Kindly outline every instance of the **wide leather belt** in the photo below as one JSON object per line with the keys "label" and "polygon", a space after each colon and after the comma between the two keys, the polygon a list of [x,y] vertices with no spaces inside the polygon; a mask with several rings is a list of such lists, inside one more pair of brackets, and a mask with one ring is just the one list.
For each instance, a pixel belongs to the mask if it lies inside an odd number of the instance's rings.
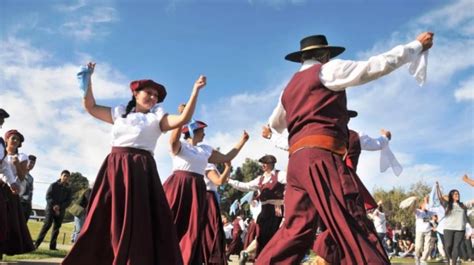
{"label": "wide leather belt", "polygon": [[344,157],[347,153],[346,143],[334,137],[325,135],[310,135],[302,138],[290,146],[289,151],[290,156],[298,151],[302,149],[309,148],[318,148],[322,149],[327,150],[340,155]]}

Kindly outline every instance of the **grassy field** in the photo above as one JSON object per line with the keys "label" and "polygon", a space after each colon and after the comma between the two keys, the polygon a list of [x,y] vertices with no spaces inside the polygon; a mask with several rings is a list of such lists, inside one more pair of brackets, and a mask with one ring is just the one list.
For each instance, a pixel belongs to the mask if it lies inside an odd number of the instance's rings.
{"label": "grassy field", "polygon": [[[43,242],[38,249],[33,252],[28,253],[19,255],[11,256],[4,256],[4,261],[13,261],[35,259],[58,258],[65,257],[72,245],[71,240],[71,236],[74,229],[74,222],[68,223],[63,223],[60,230],[60,233],[57,240],[57,246],[58,250],[54,251],[49,249],[49,244],[51,236],[52,227],[49,231]],[[36,239],[42,227],[43,222],[39,222],[31,219],[28,223],[28,227],[33,241]]]}

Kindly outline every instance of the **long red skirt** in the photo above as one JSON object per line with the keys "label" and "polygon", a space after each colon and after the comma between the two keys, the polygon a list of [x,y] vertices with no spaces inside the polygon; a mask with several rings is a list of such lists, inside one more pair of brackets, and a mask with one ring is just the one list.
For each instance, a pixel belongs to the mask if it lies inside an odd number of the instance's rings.
{"label": "long red skirt", "polygon": [[9,255],[13,255],[31,252],[35,249],[27,226],[25,221],[20,202],[19,196],[12,193],[10,189],[7,185],[0,187],[3,199],[5,201],[3,212],[6,207],[6,229],[1,229],[5,231],[3,235],[4,239],[3,244],[0,244],[0,252]]}
{"label": "long red skirt", "polygon": [[206,194],[207,207],[207,211],[204,217],[204,227],[201,241],[202,243],[203,262],[206,264],[216,264],[223,265],[227,264],[225,252],[225,236],[223,228],[219,206],[216,196],[213,191],[207,191]]}
{"label": "long red skirt", "polygon": [[205,199],[206,187],[203,176],[196,173],[185,171],[180,171],[176,170],[164,183],[164,188],[168,202],[170,206],[176,228],[184,264],[202,264],[202,254],[201,237],[204,226],[204,215],[207,204]]}
{"label": "long red skirt", "polygon": [[113,147],[111,152],[106,158],[99,172],[92,191],[88,207],[88,213],[77,241],[68,255],[61,264],[68,265],[82,265],[86,264],[109,265],[175,264],[182,264],[182,260],[172,216],[163,190],[154,159],[148,151],[133,148],[119,147]]}
{"label": "long red skirt", "polygon": [[248,225],[247,232],[247,233],[244,239],[243,246],[244,251],[251,243],[256,238],[257,234],[258,227],[254,219],[251,219],[251,220]]}
{"label": "long red skirt", "polygon": [[4,185],[7,185],[3,183],[0,183],[0,253],[2,253],[3,245],[7,237],[7,199],[6,194],[3,188]]}
{"label": "long red skirt", "polygon": [[[320,255],[333,265],[341,264],[346,265],[362,264],[381,265],[390,263],[370,220],[366,216],[362,198],[359,193],[358,186],[353,177],[354,172],[349,170],[340,156],[324,150],[313,148],[307,148],[294,153],[289,160],[285,198],[285,220],[282,226],[263,250],[257,260],[256,264],[298,264],[313,243],[317,226],[316,222],[318,215],[327,229],[319,235],[316,241],[316,253]],[[323,255],[331,253],[328,257]]]}

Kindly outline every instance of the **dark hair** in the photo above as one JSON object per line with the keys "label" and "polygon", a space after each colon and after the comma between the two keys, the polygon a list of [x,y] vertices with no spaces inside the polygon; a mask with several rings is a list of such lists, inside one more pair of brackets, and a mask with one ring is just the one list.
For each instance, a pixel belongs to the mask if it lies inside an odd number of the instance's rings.
{"label": "dark hair", "polygon": [[304,61],[310,59],[314,59],[320,62],[328,56],[329,58],[330,54],[330,50],[328,49],[324,49],[320,50],[312,50],[304,52],[301,57],[301,61]]}
{"label": "dark hair", "polygon": [[[459,195],[459,199],[460,198],[460,194],[458,190],[454,189],[450,191],[448,197],[448,206],[447,206],[445,214],[446,216],[450,214],[453,208],[454,199],[453,198],[454,193],[457,192]],[[461,203],[460,199],[458,201],[459,206],[465,210],[466,210],[466,208],[463,203]]]}
{"label": "dark hair", "polygon": [[67,174],[68,176],[72,175],[69,173],[71,172],[67,170],[63,170],[60,175],[62,176],[63,174]]}
{"label": "dark hair", "polygon": [[28,158],[30,161],[36,161],[37,157],[34,155],[29,155]]}
{"label": "dark hair", "polygon": [[122,115],[122,118],[126,118],[127,116],[132,110],[136,105],[136,100],[134,96],[132,94],[132,98],[128,103],[126,107],[126,111],[125,114]]}

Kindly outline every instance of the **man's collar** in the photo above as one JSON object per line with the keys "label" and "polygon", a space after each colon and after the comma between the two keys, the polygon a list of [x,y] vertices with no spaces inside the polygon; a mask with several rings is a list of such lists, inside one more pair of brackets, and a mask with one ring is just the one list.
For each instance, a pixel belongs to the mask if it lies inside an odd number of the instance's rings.
{"label": "man's collar", "polygon": [[300,69],[300,71],[306,70],[307,69],[316,64],[320,64],[320,62],[316,60],[312,59],[307,59],[309,60],[305,60],[302,65]]}

